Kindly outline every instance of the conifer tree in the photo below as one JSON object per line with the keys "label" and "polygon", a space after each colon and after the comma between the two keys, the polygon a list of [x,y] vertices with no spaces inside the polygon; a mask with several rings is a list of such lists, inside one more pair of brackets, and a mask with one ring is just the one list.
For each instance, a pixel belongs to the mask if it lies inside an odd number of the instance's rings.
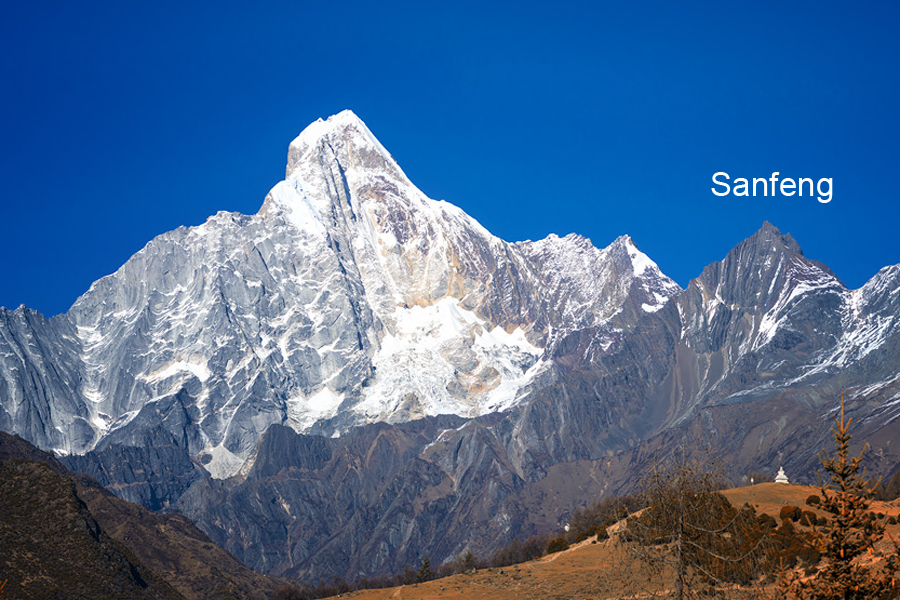
{"label": "conifer tree", "polygon": [[471,551],[467,551],[464,556],[462,560],[462,566],[461,571],[466,572],[476,567],[476,560],[474,555]]}
{"label": "conifer tree", "polygon": [[[821,509],[830,514],[826,524],[814,530],[813,540],[824,559],[814,577],[804,579],[795,574],[783,574],[781,588],[787,598],[803,600],[874,600],[900,597],[900,583],[897,579],[900,563],[896,544],[893,552],[884,557],[876,548],[876,544],[884,535],[886,525],[869,510],[874,493],[874,487],[867,484],[861,462],[868,445],[855,457],[850,457],[849,444],[852,437],[848,432],[852,419],[845,418],[843,394],[841,395],[840,417],[835,417],[832,431],[837,453],[832,457],[823,450],[819,457],[831,480],[821,484]],[[871,560],[883,558],[879,566],[872,565]]]}
{"label": "conifer tree", "polygon": [[418,571],[418,582],[424,582],[429,580],[433,577],[433,572],[431,568],[430,560],[428,556],[425,556],[420,567]]}

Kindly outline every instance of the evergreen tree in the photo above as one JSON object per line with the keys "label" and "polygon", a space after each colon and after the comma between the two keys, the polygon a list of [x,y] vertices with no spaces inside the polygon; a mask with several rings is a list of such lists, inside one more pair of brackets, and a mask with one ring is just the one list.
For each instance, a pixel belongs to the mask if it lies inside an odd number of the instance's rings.
{"label": "evergreen tree", "polygon": [[464,556],[462,560],[462,568],[459,570],[463,573],[476,568],[476,560],[474,555],[471,551],[467,551]]}
{"label": "evergreen tree", "polygon": [[[848,432],[852,419],[845,418],[844,399],[842,393],[839,418],[835,417],[832,432],[836,448],[836,455],[832,458],[823,450],[819,457],[825,470],[830,475],[830,482],[821,483],[821,509],[830,514],[826,524],[814,530],[812,539],[824,558],[815,576],[804,580],[796,574],[782,575],[781,589],[786,597],[804,600],[870,600],[900,597],[900,581],[896,580],[900,567],[900,552],[895,544],[894,552],[884,556],[876,549],[876,543],[884,536],[885,524],[869,510],[875,489],[867,483],[861,462],[868,445],[855,457],[850,457],[849,444],[852,437]],[[871,564],[871,559],[883,558],[882,564],[876,567]]]}
{"label": "evergreen tree", "polygon": [[418,571],[418,581],[421,583],[429,580],[433,578],[433,572],[431,566],[429,557],[425,556],[420,567]]}

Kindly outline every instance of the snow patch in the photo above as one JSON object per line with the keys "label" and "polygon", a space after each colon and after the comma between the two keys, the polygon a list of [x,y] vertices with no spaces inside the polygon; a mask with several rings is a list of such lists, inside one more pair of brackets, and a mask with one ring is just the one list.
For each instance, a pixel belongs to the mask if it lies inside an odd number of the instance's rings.
{"label": "snow patch", "polygon": [[222,480],[233,476],[239,472],[245,461],[221,445],[206,449],[201,455],[207,455],[212,457],[211,461],[203,465],[212,478]]}
{"label": "snow patch", "polygon": [[319,420],[330,418],[336,415],[337,411],[346,395],[337,393],[328,387],[324,385],[319,391],[307,397],[298,394],[288,400],[287,407],[289,425],[295,430],[301,432],[306,432]]}
{"label": "snow patch", "polygon": [[269,193],[269,197],[282,208],[287,219],[300,231],[322,240],[326,239],[327,231],[321,219],[320,213],[302,181],[298,179],[293,179],[289,181],[282,181],[275,185]]}
{"label": "snow patch", "polygon": [[653,272],[659,272],[658,265],[645,254],[639,250],[637,248],[630,237],[626,237],[626,248],[632,264],[633,272],[635,277],[643,277],[645,273],[649,270]]}
{"label": "snow patch", "polygon": [[192,362],[183,360],[177,360],[169,363],[161,368],[145,375],[139,375],[137,378],[152,384],[161,382],[180,374],[189,373],[193,375],[202,382],[206,381],[211,377],[211,372],[206,362],[196,361]]}
{"label": "snow patch", "polygon": [[530,343],[521,328],[508,332],[485,321],[460,305],[457,298],[446,297],[432,305],[398,309],[394,316],[394,328],[383,337],[373,361],[376,376],[370,385],[364,389],[364,399],[353,409],[368,419],[383,419],[403,409],[413,415],[457,414],[464,416],[473,416],[507,408],[514,405],[523,388],[544,366],[540,358],[544,351]]}

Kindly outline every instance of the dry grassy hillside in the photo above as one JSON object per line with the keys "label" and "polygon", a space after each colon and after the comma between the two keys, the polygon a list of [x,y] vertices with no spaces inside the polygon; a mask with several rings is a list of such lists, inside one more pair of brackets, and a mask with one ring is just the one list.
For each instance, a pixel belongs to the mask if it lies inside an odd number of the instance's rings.
{"label": "dry grassy hillside", "polygon": [[[640,580],[641,576],[634,565],[625,560],[621,550],[616,543],[616,534],[610,538],[596,543],[595,538],[589,539],[562,552],[510,567],[499,569],[482,569],[470,574],[461,574],[420,584],[348,593],[341,597],[361,600],[527,600],[564,599],[568,600],[607,599],[616,597],[624,582]],[[806,510],[812,509],[804,503],[810,495],[820,493],[819,488],[790,484],[764,483],[759,485],[731,489],[723,493],[736,508],[748,502],[759,512],[768,514],[777,519],[782,508],[787,505],[794,505]],[[887,502],[873,502],[872,511],[900,517],[900,501]],[[895,539],[900,538],[900,525],[890,525],[887,533]],[[649,586],[659,582],[642,582]]]}

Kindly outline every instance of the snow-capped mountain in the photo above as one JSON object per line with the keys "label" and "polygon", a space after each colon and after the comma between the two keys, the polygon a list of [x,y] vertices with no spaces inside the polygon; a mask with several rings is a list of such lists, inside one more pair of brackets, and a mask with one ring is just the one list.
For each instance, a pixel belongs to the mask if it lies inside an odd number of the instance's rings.
{"label": "snow-capped mountain", "polygon": [[73,470],[89,473],[127,499],[183,513],[246,564],[267,572],[312,578],[393,573],[427,555],[437,564],[470,548],[482,557],[509,540],[558,525],[580,503],[634,486],[639,471],[686,439],[719,455],[737,483],[745,473],[783,464],[793,480],[815,482],[816,453],[828,443],[829,418],[845,391],[857,438],[870,442],[870,472],[884,475],[900,467],[900,266],[886,267],[859,290],[850,290],[825,266],[804,256],[797,242],[768,223],[681,289],[624,235],[602,250],[578,234],[514,243],[499,240],[456,206],[425,197],[355,114],[344,112],[309,126],[289,147],[286,179],[272,189],[256,215],[219,213],[198,227],[178,229],[155,238],[115,273],[96,282],[65,314],[49,319],[26,308],[0,311],[0,428],[58,453]]}
{"label": "snow-capped mountain", "polygon": [[96,282],[64,315],[33,330],[53,332],[38,344],[20,343],[10,328],[29,319],[23,310],[4,314],[3,427],[57,452],[78,454],[112,442],[141,444],[142,433],[163,423],[215,477],[232,476],[244,463],[269,425],[282,422],[297,431],[338,435],[349,426],[380,421],[401,422],[426,415],[453,414],[470,417],[513,407],[547,376],[554,340],[575,329],[608,325],[610,336],[627,328],[645,311],[655,311],[680,289],[624,236],[602,251],[578,235],[512,244],[496,238],[456,206],[427,198],[411,182],[359,118],[347,111],[310,125],[290,144],[286,178],[271,190],[257,215],[219,213],[198,227],[183,228],[158,236],[113,274]]}
{"label": "snow-capped mountain", "polygon": [[698,393],[717,401],[733,401],[743,396],[761,397],[777,390],[815,384],[847,370],[861,368],[870,352],[879,355],[887,349],[889,340],[897,333],[900,284],[897,266],[884,268],[860,290],[849,290],[827,266],[804,257],[795,239],[766,223],[757,234],[735,247],[722,262],[709,265],[676,301],[682,323],[682,341],[704,359],[705,370],[698,384]]}

